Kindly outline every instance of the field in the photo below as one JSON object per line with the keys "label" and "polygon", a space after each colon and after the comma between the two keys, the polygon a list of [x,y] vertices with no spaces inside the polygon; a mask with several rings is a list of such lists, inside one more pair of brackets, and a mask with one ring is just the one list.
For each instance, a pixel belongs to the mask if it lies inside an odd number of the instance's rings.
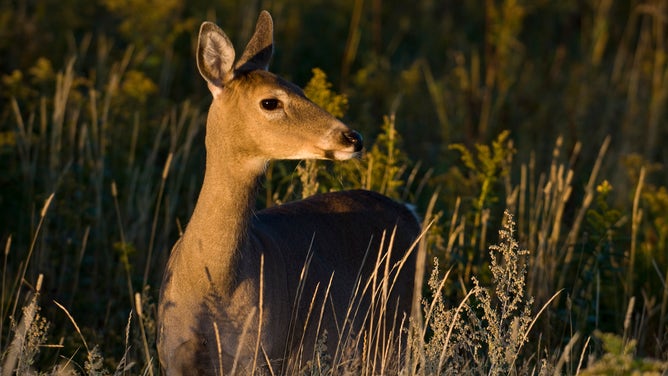
{"label": "field", "polygon": [[274,18],[276,51],[270,70],[305,88],[306,95],[365,136],[366,153],[361,160],[341,162],[270,162],[256,202],[259,209],[330,190],[367,188],[414,205],[423,218],[425,231],[417,250],[426,263],[416,277],[424,282],[420,312],[397,334],[407,339],[401,362],[378,356],[373,348],[344,359],[322,351],[290,372],[307,375],[370,374],[430,375],[441,374],[541,375],[668,374],[668,151],[661,146],[668,135],[668,5],[664,0],[462,1],[417,0],[396,5],[380,0],[244,2],[240,1],[44,0],[0,3],[0,239],[3,251],[0,296],[0,369],[2,374],[159,375],[155,346],[156,303],[164,265],[196,202],[204,171],[204,127],[210,95],[194,64],[198,25],[205,20],[217,21],[238,47],[247,42],[260,9],[268,9]]}

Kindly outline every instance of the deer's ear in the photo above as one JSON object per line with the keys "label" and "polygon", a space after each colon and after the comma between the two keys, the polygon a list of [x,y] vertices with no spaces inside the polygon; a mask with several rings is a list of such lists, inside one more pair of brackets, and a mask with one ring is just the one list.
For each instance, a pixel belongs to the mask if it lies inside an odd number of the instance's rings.
{"label": "deer's ear", "polygon": [[259,70],[267,70],[273,53],[273,21],[271,16],[268,12],[263,10],[258,17],[254,34],[248,43],[241,57],[236,65],[236,69],[242,71]]}
{"label": "deer's ear", "polygon": [[224,32],[216,25],[210,22],[204,22],[201,26],[198,40],[197,57],[197,66],[200,73],[207,82],[210,89],[215,96],[222,87],[234,77],[233,67],[235,56],[235,50],[230,40]]}

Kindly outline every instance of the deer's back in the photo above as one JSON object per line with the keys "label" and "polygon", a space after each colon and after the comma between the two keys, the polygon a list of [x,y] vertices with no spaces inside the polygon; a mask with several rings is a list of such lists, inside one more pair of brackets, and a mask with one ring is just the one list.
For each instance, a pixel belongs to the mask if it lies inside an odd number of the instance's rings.
{"label": "deer's back", "polygon": [[[297,326],[304,321],[315,290],[324,292],[333,272],[333,277],[328,299],[328,307],[336,307],[337,312],[326,312],[323,321],[331,339],[334,331],[333,318],[340,324],[344,318],[358,274],[363,287],[376,267],[379,253],[391,250],[391,265],[397,264],[404,256],[420,233],[420,226],[414,213],[405,206],[377,193],[363,190],[354,190],[316,195],[300,201],[289,203],[257,212],[252,221],[252,234],[261,234],[262,249],[271,244],[279,252],[285,263],[287,286],[286,296],[293,300],[296,295],[302,269],[310,252],[312,257],[309,266],[299,307],[300,315]],[[391,308],[395,307],[398,298],[399,319],[403,313],[410,314],[415,266],[415,252],[411,253],[398,278],[391,297]],[[369,299],[369,292],[361,298],[363,310]],[[378,280],[382,279],[385,266],[384,262],[380,268]],[[354,330],[358,330],[362,320],[358,317],[355,321]],[[316,299],[316,312],[319,312],[321,301]]]}
{"label": "deer's back", "polygon": [[311,251],[315,260],[319,259],[337,270],[342,272],[348,269],[357,273],[368,249],[367,259],[372,259],[374,264],[376,256],[381,249],[380,244],[385,232],[385,249],[394,233],[392,260],[399,261],[420,233],[420,226],[414,213],[404,205],[375,192],[363,190],[352,190],[315,195],[305,199],[262,210],[255,214],[252,226],[263,233],[270,234],[285,256],[299,263]]}

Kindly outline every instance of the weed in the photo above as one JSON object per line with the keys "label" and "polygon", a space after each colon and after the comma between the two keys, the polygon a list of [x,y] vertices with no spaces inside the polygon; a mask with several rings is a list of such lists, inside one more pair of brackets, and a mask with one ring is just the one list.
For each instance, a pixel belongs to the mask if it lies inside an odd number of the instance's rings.
{"label": "weed", "polygon": [[[417,272],[418,287],[426,275],[424,297],[407,329],[394,331],[404,356],[400,362],[369,344],[371,336],[351,337],[335,355],[319,349],[312,358],[306,356],[291,371],[312,374],[370,374],[377,349],[387,374],[469,373],[562,374],[624,372],[661,372],[668,355],[668,199],[665,168],[667,154],[660,141],[666,138],[666,4],[660,0],[625,2],[603,0],[446,2],[420,0],[395,4],[359,1],[314,3],[278,0],[270,3],[276,16],[277,52],[274,67],[299,82],[307,82],[306,95],[364,134],[367,153],[362,160],[332,165],[325,162],[272,163],[262,199],[268,205],[329,190],[368,188],[413,203],[429,225],[422,248],[438,261],[434,272]],[[4,245],[0,307],[0,345],[3,373],[147,374],[156,372],[154,302],[169,249],[189,219],[202,178],[204,106],[208,93],[191,64],[197,20],[218,19],[241,40],[250,33],[257,11],[255,2],[147,2],[106,0],[50,2],[3,2],[0,6],[0,174],[1,235]],[[517,221],[511,236],[487,252],[498,227],[505,231],[504,209]],[[44,275],[42,290],[30,285]],[[439,276],[438,265],[447,266],[446,277]],[[521,255],[515,244],[531,251]],[[539,318],[533,307],[543,307]]]}

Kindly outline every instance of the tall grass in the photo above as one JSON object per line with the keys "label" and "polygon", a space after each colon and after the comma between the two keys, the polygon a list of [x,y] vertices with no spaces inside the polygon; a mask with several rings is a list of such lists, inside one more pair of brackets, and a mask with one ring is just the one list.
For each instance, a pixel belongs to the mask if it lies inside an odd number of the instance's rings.
{"label": "tall grass", "polygon": [[[361,332],[343,337],[336,353],[328,355],[325,344],[328,334],[323,332],[313,354],[296,353],[278,368],[257,367],[258,373],[323,375],[334,374],[447,374],[465,372],[496,374],[547,374],[553,372],[577,373],[588,364],[583,362],[592,329],[615,328],[599,322],[604,303],[599,298],[585,306],[575,300],[579,290],[599,294],[602,271],[598,272],[595,285],[580,277],[595,255],[579,254],[577,244],[585,248],[582,227],[596,218],[619,230],[619,218],[605,204],[610,187],[596,181],[610,141],[603,142],[578,205],[567,209],[573,190],[572,155],[563,156],[563,140],[557,139],[549,171],[537,172],[533,163],[520,164],[521,178],[516,187],[510,178],[514,148],[505,133],[490,148],[480,144],[474,151],[459,145],[465,167],[477,174],[476,183],[483,187],[467,213],[458,200],[448,220],[435,207],[438,195],[434,195],[425,211],[425,233],[410,252],[418,252],[423,261],[430,254],[442,257],[453,268],[441,279],[437,261],[429,277],[425,294],[411,318],[396,318],[386,299],[399,265],[391,265],[379,258],[374,276],[359,282],[358,294],[352,298],[348,313],[354,318],[360,296],[370,295],[373,306]],[[33,115],[26,122],[17,101],[12,102],[20,134],[17,143],[25,151],[22,171],[32,171],[43,161],[64,170],[53,180],[54,191],[40,210],[31,245],[15,270],[6,260],[3,277],[3,324],[15,322],[4,335],[4,372],[31,372],[41,368],[56,373],[101,374],[112,368],[116,374],[158,373],[155,349],[155,284],[166,254],[167,240],[176,214],[174,198],[195,196],[198,176],[185,168],[204,118],[187,103],[175,107],[156,125],[154,146],[146,153],[143,165],[136,160],[137,125],[120,159],[122,172],[104,189],[105,174],[115,170],[118,162],[103,156],[112,123],[103,122],[90,132],[88,122],[98,118],[98,93],[92,89],[80,102],[54,100],[59,118],[86,107],[88,115],[78,112],[62,127],[45,130],[47,137],[34,132]],[[332,187],[316,185],[318,177],[340,186],[373,188],[395,197],[418,197],[425,183],[413,184],[420,172],[400,151],[401,143],[392,117],[387,117],[382,133],[364,160],[339,168],[299,167],[289,192],[309,192]],[[81,238],[75,259],[49,268],[30,268],[30,264],[50,265],[45,261],[55,259],[47,233],[60,230],[60,225],[49,220],[67,217],[72,209],[67,203],[68,187],[59,182],[76,177],[75,168],[87,169],[96,189],[92,189],[93,213],[102,222],[109,217],[110,223],[80,224],[74,231]],[[107,287],[123,287],[106,293],[112,300],[106,304],[101,329],[91,327],[83,304],[100,305],[101,294],[92,301],[77,302],[77,290],[105,284],[99,280],[80,281],[96,277],[80,270],[86,262],[92,263],[94,273],[102,270],[99,258],[110,263],[119,276],[106,281]],[[617,351],[608,347],[620,338],[635,350],[638,339],[647,338],[646,328],[635,317],[630,285],[625,296],[630,300],[620,336],[601,335],[606,357],[635,358],[632,350]],[[42,303],[53,323],[37,317],[43,277],[32,288],[30,270],[44,270],[58,277],[54,281],[70,288],[72,295],[67,306],[56,301]],[[500,198],[507,209],[497,245],[484,252],[493,205]],[[636,239],[641,219],[639,204],[643,187],[639,182],[633,205],[632,239]],[[311,320],[322,321],[323,307],[311,306]],[[400,323],[388,338],[381,335],[383,326]],[[641,364],[661,370],[665,363],[640,359]],[[493,188],[502,181],[509,195],[498,197]],[[74,73],[69,67],[58,81],[74,81]],[[570,227],[563,228],[565,211],[573,211]],[[42,100],[39,118],[48,119],[46,100]],[[76,278],[68,281],[65,267],[75,267]],[[66,86],[57,84],[56,97],[67,96]],[[36,174],[24,176],[35,185],[43,184]],[[58,340],[48,331],[55,323],[62,338]],[[8,238],[5,253],[17,252]],[[592,309],[596,312],[594,326],[587,321]],[[258,347],[257,365],[266,363]],[[106,244],[107,253],[89,246]],[[305,340],[294,327],[297,344]],[[109,85],[124,80],[121,72]],[[391,233],[382,243],[391,248]],[[72,162],[62,162],[63,155],[71,155]],[[402,187],[413,187],[415,192],[401,192]],[[323,295],[328,295],[328,285],[321,285]],[[416,278],[418,293],[423,278]],[[629,268],[625,278],[635,279]],[[42,156],[33,149],[50,151]],[[561,312],[564,299],[569,310]],[[582,357],[566,355],[582,351]],[[112,105],[102,112],[114,113]],[[75,136],[64,137],[65,129]],[[4,282],[15,280],[9,289]]]}
{"label": "tall grass", "polygon": [[[271,164],[260,204],[269,206],[322,191],[364,187],[413,204],[424,217],[425,233],[416,249],[425,266],[414,277],[423,297],[415,302],[413,314],[384,339],[376,329],[396,320],[383,301],[394,265],[379,264],[374,279],[360,282],[360,292],[375,295],[373,315],[362,332],[345,337],[335,354],[327,354],[325,343],[332,334],[322,333],[314,354],[297,354],[279,367],[258,369],[268,374],[588,374],[643,371],[665,373],[668,356],[668,199],[664,151],[666,88],[665,4],[661,1],[568,1],[552,4],[503,0],[475,6],[457,3],[444,11],[431,1],[394,12],[377,12],[370,25],[365,22],[365,2],[355,1],[349,19],[342,15],[349,38],[337,66],[326,68],[345,87],[347,96],[336,94],[322,73],[314,72],[308,95],[366,132],[367,157],[344,164],[313,162]],[[0,343],[2,374],[158,374],[155,344],[155,302],[162,272],[170,248],[191,214],[203,175],[204,102],[176,100],[168,88],[184,70],[183,97],[196,74],[178,65],[181,48],[191,61],[188,38],[178,35],[194,21],[184,18],[164,41],[125,34],[128,47],[113,38],[85,35],[73,43],[66,58],[36,59],[12,72],[2,72],[0,144],[3,261],[0,306]],[[316,17],[301,25],[299,15],[320,13],[283,4],[276,11],[287,19],[276,30],[293,36]],[[276,57],[282,74],[307,52],[277,38],[285,53]],[[251,22],[236,16],[253,13],[248,7],[231,13],[229,28]],[[372,25],[376,34],[371,51],[364,37]],[[312,320],[321,320],[322,307],[312,306]],[[421,14],[418,26],[401,16]],[[300,77],[312,67],[286,72]],[[152,20],[139,17],[143,29]],[[260,345],[256,362],[264,363]],[[557,41],[545,44],[544,33]],[[408,55],[413,48],[425,56]],[[28,19],[24,9],[17,18]]]}
{"label": "tall grass", "polygon": [[[169,109],[157,119],[143,119],[147,114],[138,110],[130,114],[125,111],[127,101],[133,99],[132,93],[142,90],[143,78],[130,68],[141,61],[142,56],[129,48],[120,62],[112,64],[107,75],[83,76],[74,69],[77,60],[71,58],[64,71],[56,73],[52,97],[42,96],[36,108],[23,108],[15,98],[10,102],[15,124],[16,175],[25,189],[15,197],[26,210],[17,212],[13,228],[18,234],[31,233],[33,238],[27,254],[7,240],[5,264],[3,281],[15,280],[10,289],[3,283],[2,324],[18,316],[17,308],[24,300],[25,290],[35,278],[38,271],[44,275],[49,299],[61,300],[83,328],[79,334],[100,346],[98,351],[115,353],[112,362],[142,354],[143,366],[134,369],[146,369],[149,375],[156,372],[154,298],[171,241],[177,210],[186,210],[196,197],[196,183],[202,174],[196,163],[191,166],[193,145],[202,127],[202,113],[187,102]],[[37,227],[25,232],[21,228],[33,224],[32,199],[47,191],[53,192],[38,217]],[[140,332],[128,331],[136,345],[124,351],[123,328],[131,310]],[[71,350],[77,346],[61,328],[56,335],[63,336],[65,343],[61,347]],[[63,317],[53,305],[48,304],[47,314],[54,320],[63,321]],[[23,244],[23,238],[14,237],[19,245]],[[5,305],[9,298],[15,301],[13,305]],[[179,200],[187,196],[183,207]],[[107,331],[113,325],[120,330]],[[55,213],[48,216],[47,208]]]}

